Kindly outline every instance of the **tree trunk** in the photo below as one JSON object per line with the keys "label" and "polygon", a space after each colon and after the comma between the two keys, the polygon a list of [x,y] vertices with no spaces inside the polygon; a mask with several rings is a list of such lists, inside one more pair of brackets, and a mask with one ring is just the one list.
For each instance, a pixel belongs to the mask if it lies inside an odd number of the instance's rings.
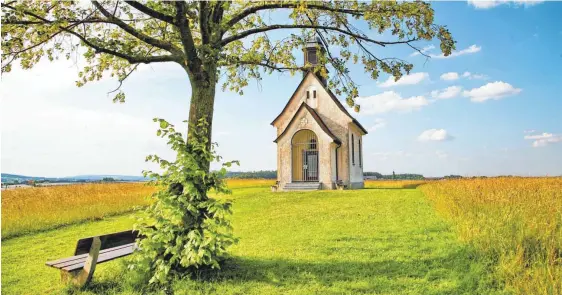
{"label": "tree trunk", "polygon": [[[188,122],[188,140],[196,139],[200,142],[207,140],[207,147],[211,148],[211,141],[214,107],[216,83],[216,65],[207,65],[199,72],[193,73],[186,69],[190,78],[192,92]],[[208,123],[208,128],[204,134],[196,134],[195,131],[200,119],[204,119]],[[210,167],[210,163],[204,163],[202,168],[209,172]]]}

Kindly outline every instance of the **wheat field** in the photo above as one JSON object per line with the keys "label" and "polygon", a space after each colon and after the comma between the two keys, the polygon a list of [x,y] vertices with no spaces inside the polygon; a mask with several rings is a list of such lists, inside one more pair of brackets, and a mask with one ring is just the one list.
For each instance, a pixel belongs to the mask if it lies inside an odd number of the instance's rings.
{"label": "wheat field", "polygon": [[[2,239],[9,238],[32,232],[54,228],[61,226],[84,221],[101,219],[105,217],[132,211],[136,207],[145,206],[149,203],[151,194],[157,189],[153,186],[149,186],[145,183],[93,183],[91,184],[81,184],[58,186],[23,188],[7,190],[2,191]],[[265,179],[230,179],[226,182],[230,188],[258,187],[272,185],[276,181]]]}
{"label": "wheat field", "polygon": [[84,184],[44,187],[22,188],[2,191],[2,235],[3,239],[39,230],[52,228],[81,221],[100,219],[104,217],[131,211],[136,206],[148,205],[149,197],[155,188],[141,183],[105,183],[103,184]]}
{"label": "wheat field", "polygon": [[507,177],[501,178],[454,180],[432,182],[419,187],[434,203],[436,210],[452,221],[456,228],[460,239],[473,246],[488,259],[499,282],[505,284],[507,290],[516,294],[562,294],[562,178],[528,178]]}

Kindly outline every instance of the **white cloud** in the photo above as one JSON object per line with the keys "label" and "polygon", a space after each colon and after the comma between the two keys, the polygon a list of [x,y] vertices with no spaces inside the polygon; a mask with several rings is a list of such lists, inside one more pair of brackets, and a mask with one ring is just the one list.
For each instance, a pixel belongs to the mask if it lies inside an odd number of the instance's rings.
{"label": "white cloud", "polygon": [[558,134],[558,135],[550,133],[541,133],[543,134],[532,135],[528,135],[524,136],[524,139],[529,140],[534,140],[532,144],[533,147],[543,147],[549,144],[557,143],[562,142],[562,134]]}
{"label": "white cloud", "polygon": [[472,102],[483,102],[487,100],[492,99],[497,100],[502,98],[520,93],[522,89],[514,87],[508,83],[501,81],[495,81],[497,82],[492,82],[480,87],[469,90],[463,92],[463,95],[470,98]]}
{"label": "white cloud", "polygon": [[429,74],[425,72],[419,72],[403,76],[397,81],[395,81],[395,77],[391,76],[384,82],[378,84],[378,86],[384,88],[396,86],[407,85],[413,85],[418,84],[429,77]]}
{"label": "white cloud", "polygon": [[416,51],[411,54],[410,53],[410,57],[416,56],[422,54],[420,53],[425,53],[435,48],[435,46],[434,45],[430,45],[423,47],[420,51],[422,52]]}
{"label": "white cloud", "polygon": [[466,78],[472,80],[485,79],[489,78],[486,75],[482,74],[476,74],[466,71],[461,75],[456,72],[449,72],[445,73],[440,76],[441,80],[450,81],[456,80],[462,77],[462,78]]}
{"label": "white cloud", "polygon": [[494,7],[501,4],[501,2],[499,1],[484,1],[472,0],[468,0],[468,3],[478,9],[486,9]]}
{"label": "white cloud", "polygon": [[476,79],[486,79],[489,78],[485,75],[481,74],[476,74],[465,71],[462,75],[462,77],[467,78],[471,80]]}
{"label": "white cloud", "polygon": [[450,81],[459,79],[459,74],[455,72],[447,72],[449,73],[445,73],[440,76],[441,79],[446,81]]}
{"label": "white cloud", "polygon": [[526,130],[522,131],[526,134],[529,134],[534,133],[537,131],[533,129],[528,129],[530,130]]}
{"label": "white cloud", "polygon": [[541,0],[468,0],[468,3],[473,6],[477,9],[488,9],[504,4],[513,4],[516,6],[520,6],[522,5],[526,7],[535,5],[544,2]]}
{"label": "white cloud", "polygon": [[481,47],[474,44],[465,49],[459,51],[455,51],[451,52],[451,54],[445,57],[443,53],[439,55],[431,54],[429,55],[432,57],[438,59],[443,59],[455,57],[468,54],[476,53],[480,51],[481,51]]}
{"label": "white cloud", "polygon": [[423,131],[418,137],[418,141],[444,141],[453,139],[454,138],[450,135],[449,135],[447,131],[443,129],[431,129]]}
{"label": "white cloud", "polygon": [[439,99],[448,99],[453,98],[457,96],[461,93],[462,87],[458,86],[451,86],[441,90],[435,90],[431,92],[431,96],[434,98]]}
{"label": "white cloud", "polygon": [[370,132],[373,132],[377,130],[378,129],[382,128],[386,126],[386,120],[381,118],[376,118],[375,120],[375,124],[370,128],[369,129]]}
{"label": "white cloud", "polygon": [[408,98],[403,98],[397,93],[393,91],[386,91],[376,95],[365,97],[360,97],[355,100],[361,107],[361,112],[365,114],[370,114],[390,112],[394,111],[403,112],[408,112],[414,110],[418,110],[422,107],[428,105],[430,102],[423,96],[415,96]]}

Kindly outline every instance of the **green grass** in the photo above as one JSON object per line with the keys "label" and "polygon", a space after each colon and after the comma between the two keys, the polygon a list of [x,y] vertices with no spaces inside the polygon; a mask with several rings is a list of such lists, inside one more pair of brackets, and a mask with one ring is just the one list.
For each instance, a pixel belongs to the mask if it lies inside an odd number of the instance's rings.
{"label": "green grass", "polygon": [[[325,191],[301,193],[269,193],[267,188],[239,188],[230,196],[234,201],[233,226],[241,242],[230,250],[232,255],[220,272],[202,275],[199,280],[185,279],[175,281],[172,286],[176,294],[451,294],[493,294],[485,268],[474,253],[460,244],[452,230],[434,211],[420,191],[413,189],[370,189],[350,191]],[[2,242],[2,294],[48,294],[68,291],[59,282],[58,271],[44,266],[45,261],[71,255],[77,238],[128,229],[134,222],[130,214],[88,223],[73,225],[55,230],[10,239]],[[91,285],[78,294],[139,294],[142,292],[130,287],[132,279],[124,269],[124,259],[99,265]]]}

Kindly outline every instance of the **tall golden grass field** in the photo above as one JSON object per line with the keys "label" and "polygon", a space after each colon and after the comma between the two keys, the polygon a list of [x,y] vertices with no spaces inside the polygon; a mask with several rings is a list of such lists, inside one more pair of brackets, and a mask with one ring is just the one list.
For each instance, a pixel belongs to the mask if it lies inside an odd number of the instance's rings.
{"label": "tall golden grass field", "polygon": [[[138,206],[145,206],[149,203],[151,194],[157,189],[153,186],[149,186],[145,183],[92,183],[90,184],[83,184],[10,189],[2,191],[2,239],[83,221],[100,219],[104,217],[129,212]],[[275,180],[261,179],[229,179],[228,183],[229,187],[234,189],[243,187],[266,186],[274,184]]]}
{"label": "tall golden grass field", "polygon": [[11,189],[2,191],[2,239],[26,233],[55,227],[80,221],[100,219],[104,217],[132,211],[134,207],[148,204],[149,197],[155,188],[141,183],[106,183],[102,184],[83,184],[25,188]]}
{"label": "tall golden grass field", "polygon": [[420,187],[424,194],[433,201],[437,211],[453,222],[457,230],[459,238],[473,246],[489,260],[499,281],[505,284],[507,289],[517,294],[562,294],[562,178],[526,178],[504,177],[497,178],[438,181],[431,182]]}

